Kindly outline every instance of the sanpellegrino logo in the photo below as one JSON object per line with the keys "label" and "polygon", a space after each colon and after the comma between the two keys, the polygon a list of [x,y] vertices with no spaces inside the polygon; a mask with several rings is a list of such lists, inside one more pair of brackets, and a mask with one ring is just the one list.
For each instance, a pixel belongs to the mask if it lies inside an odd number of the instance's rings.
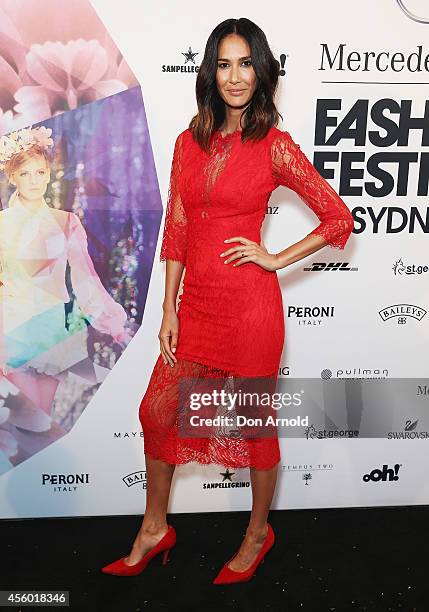
{"label": "sanpellegrino logo", "polygon": [[183,63],[169,64],[162,64],[162,72],[173,73],[198,73],[200,67],[195,63],[195,58],[199,53],[192,50],[190,45],[187,52],[181,52],[185,59],[184,59]]}
{"label": "sanpellegrino logo", "polygon": [[218,474],[223,478],[216,482],[204,482],[202,485],[203,490],[208,490],[230,488],[234,489],[250,487],[250,480],[236,480],[232,477],[235,476],[236,472],[231,472],[227,467],[225,471]]}

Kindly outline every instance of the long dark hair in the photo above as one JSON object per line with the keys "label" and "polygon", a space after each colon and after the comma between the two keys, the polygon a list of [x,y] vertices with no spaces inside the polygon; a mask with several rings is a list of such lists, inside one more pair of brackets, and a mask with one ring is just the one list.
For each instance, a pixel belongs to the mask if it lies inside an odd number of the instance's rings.
{"label": "long dark hair", "polygon": [[241,117],[240,122],[242,129],[241,138],[243,142],[250,139],[259,140],[264,137],[272,126],[276,126],[281,115],[278,111],[274,102],[274,97],[277,89],[279,73],[279,63],[274,57],[264,33],[255,23],[246,18],[226,20],[217,25],[208,38],[203,59],[196,80],[196,93],[198,112],[191,120],[189,127],[196,142],[207,152],[211,134],[220,127],[225,119],[225,103],[218,93],[216,81],[218,46],[221,40],[231,33],[235,33],[243,37],[249,45],[252,63],[257,79],[257,86],[250,102]]}

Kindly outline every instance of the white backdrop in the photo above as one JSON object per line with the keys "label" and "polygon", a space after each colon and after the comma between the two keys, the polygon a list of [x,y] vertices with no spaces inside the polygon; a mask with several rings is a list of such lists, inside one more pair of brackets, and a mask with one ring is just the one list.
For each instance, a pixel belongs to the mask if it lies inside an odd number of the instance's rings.
{"label": "white backdrop", "polygon": [[[383,136],[401,120],[396,108],[402,108],[400,135],[408,133],[405,116],[408,101],[411,117],[424,118],[429,67],[427,57],[429,25],[409,16],[396,0],[362,0],[358,5],[339,1],[295,3],[290,0],[235,2],[233,15],[212,2],[204,6],[132,0],[93,0],[93,5],[141,83],[162,198],[165,206],[174,140],[195,113],[195,65],[185,64],[183,54],[191,46],[197,67],[203,57],[205,41],[215,25],[226,18],[246,16],[263,28],[276,58],[285,53],[285,76],[281,76],[277,104],[285,122],[279,128],[287,129],[312,161],[315,152],[337,153],[337,161],[327,161],[324,167],[332,172],[331,184],[339,191],[340,163],[343,153],[363,153],[362,159],[354,161],[351,187],[359,189],[357,195],[340,194],[351,210],[355,209],[356,229],[344,251],[327,248],[278,272],[285,310],[286,340],[282,360],[282,376],[320,379],[323,371],[338,378],[428,378],[429,316],[382,319],[379,310],[402,303],[429,309],[429,273],[399,274],[392,269],[401,258],[404,266],[428,266],[428,234],[417,224],[410,230],[410,212],[418,210],[424,221],[428,213],[427,180],[417,195],[420,156],[429,150],[429,114],[401,145],[382,146],[369,141],[371,129]],[[157,336],[161,320],[165,265],[159,262],[160,234],[142,326],[70,433],[0,477],[1,517],[133,514],[144,511],[145,468],[138,408],[159,350]],[[429,503],[426,440],[282,438],[282,462],[273,508],[308,508],[416,504]],[[251,496],[248,470],[232,470],[231,480],[224,480],[222,467],[187,465],[176,469],[169,511],[174,512],[248,510]],[[318,220],[294,193],[280,186],[273,194],[262,234],[268,250],[276,253],[310,232]],[[375,198],[367,192],[368,183],[382,186],[366,166],[372,155],[408,153],[417,157],[404,171],[409,180],[406,195],[397,195],[398,162],[379,163],[393,178],[393,190]],[[322,100],[329,100],[327,138],[355,106],[358,121],[350,121],[350,130],[362,127],[363,140],[356,144],[352,133],[333,144],[315,145],[315,124],[322,125],[324,110],[315,111]],[[289,313],[289,306],[334,306],[333,317],[302,321]],[[399,463],[398,480],[363,481],[363,476],[375,469],[391,468]],[[349,264],[350,270],[311,273],[303,269],[316,262]],[[394,233],[387,223],[388,211],[395,206],[405,214],[404,228]],[[426,1],[410,0],[403,4],[415,15],[429,17]],[[372,55],[365,71],[364,53],[381,54],[379,71]],[[401,65],[401,55],[416,54],[409,67]],[[376,230],[371,215],[379,215],[386,206]],[[414,69],[421,44],[421,72]],[[165,70],[171,64],[184,67],[179,73]],[[393,227],[399,226],[399,211],[392,215]],[[419,431],[429,427],[419,420]],[[343,178],[347,184],[348,172],[343,167]],[[404,409],[404,420],[413,416]],[[342,47],[343,65],[338,62]],[[334,64],[329,67],[328,52]]]}

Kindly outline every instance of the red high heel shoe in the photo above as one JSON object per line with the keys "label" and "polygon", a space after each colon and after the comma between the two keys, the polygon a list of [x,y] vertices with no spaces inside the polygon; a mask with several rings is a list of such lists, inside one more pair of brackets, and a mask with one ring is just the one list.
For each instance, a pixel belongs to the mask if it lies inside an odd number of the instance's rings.
{"label": "red high heel shoe", "polygon": [[101,569],[102,572],[108,574],[126,576],[134,576],[142,572],[151,560],[154,557],[161,552],[164,552],[162,564],[167,564],[169,551],[173,548],[176,543],[176,534],[175,529],[171,526],[169,526],[168,530],[159,542],[150,550],[149,550],[137,564],[129,565],[124,562],[125,556],[112,563],[107,565]]}
{"label": "red high heel shoe", "polygon": [[235,571],[228,567],[228,563],[238,554],[236,552],[231,559],[225,564],[214,580],[212,584],[227,584],[243,582],[250,580],[259,564],[259,563],[263,561],[266,554],[271,548],[273,546],[275,539],[274,533],[270,524],[268,522],[268,528],[267,535],[262,546],[262,547],[255,560],[246,570],[239,572]]}

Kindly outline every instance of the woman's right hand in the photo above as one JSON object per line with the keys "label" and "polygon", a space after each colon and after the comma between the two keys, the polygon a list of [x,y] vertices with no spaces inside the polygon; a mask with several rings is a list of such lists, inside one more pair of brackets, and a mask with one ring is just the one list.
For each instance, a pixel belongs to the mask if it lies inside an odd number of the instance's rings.
{"label": "woman's right hand", "polygon": [[160,330],[158,336],[160,343],[160,350],[165,364],[169,364],[172,366],[178,361],[174,354],[177,345],[179,322],[177,314],[172,311],[164,312],[164,313]]}

